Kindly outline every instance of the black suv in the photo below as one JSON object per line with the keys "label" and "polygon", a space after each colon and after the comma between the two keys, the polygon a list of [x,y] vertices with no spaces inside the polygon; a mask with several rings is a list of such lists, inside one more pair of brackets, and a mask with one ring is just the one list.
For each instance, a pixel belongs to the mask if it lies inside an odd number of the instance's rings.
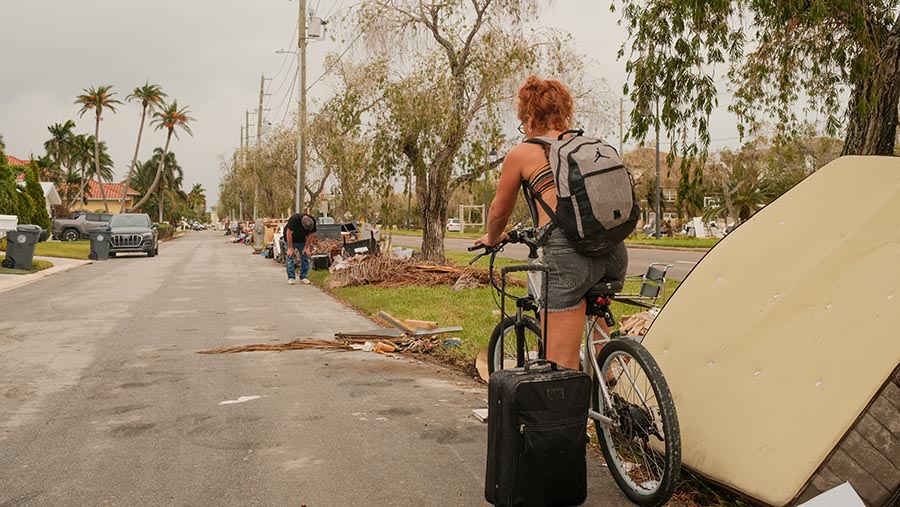
{"label": "black suv", "polygon": [[150,258],[158,255],[158,224],[152,222],[147,214],[119,214],[112,217],[107,226],[110,232],[110,257],[120,252],[146,252]]}

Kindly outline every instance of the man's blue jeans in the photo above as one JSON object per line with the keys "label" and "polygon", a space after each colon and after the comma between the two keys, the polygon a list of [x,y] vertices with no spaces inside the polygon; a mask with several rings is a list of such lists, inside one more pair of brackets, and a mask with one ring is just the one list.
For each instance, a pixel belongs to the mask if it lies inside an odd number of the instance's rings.
{"label": "man's blue jeans", "polygon": [[299,255],[301,260],[300,263],[300,279],[306,279],[309,269],[309,259],[307,255],[303,253],[305,246],[305,242],[297,243],[296,242],[292,244],[295,251],[294,256],[288,256],[286,247],[284,248],[286,257],[285,263],[288,277],[290,279],[294,279],[296,271],[295,256]]}

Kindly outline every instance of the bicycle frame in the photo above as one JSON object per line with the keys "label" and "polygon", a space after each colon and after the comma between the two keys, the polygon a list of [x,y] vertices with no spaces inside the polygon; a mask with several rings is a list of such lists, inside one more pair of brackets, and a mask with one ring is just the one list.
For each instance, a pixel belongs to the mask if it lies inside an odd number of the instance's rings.
{"label": "bicycle frame", "polygon": [[[604,401],[604,406],[612,406],[612,400],[610,396],[606,381],[599,373],[601,369],[597,361],[597,349],[610,342],[612,339],[596,321],[598,316],[589,317],[585,325],[585,336],[583,344],[583,355],[590,357],[589,361],[582,360],[582,370],[587,374],[594,377],[594,372],[598,372],[596,376],[600,389],[600,393]],[[588,412],[589,418],[600,422],[605,425],[611,424],[614,420],[596,411],[589,407]],[[595,339],[596,333],[599,333],[601,339]]]}

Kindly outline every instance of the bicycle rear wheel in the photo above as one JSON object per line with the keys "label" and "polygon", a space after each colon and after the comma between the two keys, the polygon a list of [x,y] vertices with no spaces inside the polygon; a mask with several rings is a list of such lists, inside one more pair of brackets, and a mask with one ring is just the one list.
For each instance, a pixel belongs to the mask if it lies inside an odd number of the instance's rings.
{"label": "bicycle rear wheel", "polygon": [[[615,481],[632,502],[643,507],[664,505],[673,494],[680,474],[681,462],[680,433],[673,399],[661,370],[651,355],[640,343],[626,338],[613,340],[605,345],[598,354],[599,375],[594,375],[594,409],[612,419],[611,425],[595,421],[597,433],[602,452]],[[608,407],[600,390],[598,378],[605,378],[612,404]]]}
{"label": "bicycle rear wheel", "polygon": [[[517,355],[515,327],[515,317],[506,317],[494,329],[490,338],[488,346],[488,367],[489,375],[500,369],[516,366]],[[543,357],[543,347],[541,337],[541,327],[537,320],[526,315],[523,319],[524,328],[526,360],[539,358]],[[501,336],[503,337],[501,346]]]}

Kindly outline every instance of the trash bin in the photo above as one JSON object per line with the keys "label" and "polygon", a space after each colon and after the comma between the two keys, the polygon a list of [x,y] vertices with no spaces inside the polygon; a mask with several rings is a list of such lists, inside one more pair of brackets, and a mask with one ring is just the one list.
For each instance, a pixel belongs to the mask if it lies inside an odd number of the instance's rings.
{"label": "trash bin", "polygon": [[94,260],[109,260],[110,240],[110,232],[106,229],[101,228],[89,231],[90,241],[90,250],[89,259]]}
{"label": "trash bin", "polygon": [[26,224],[16,226],[16,231],[7,233],[7,244],[6,257],[2,263],[3,267],[27,270],[31,270],[35,247],[41,233],[41,226]]}

